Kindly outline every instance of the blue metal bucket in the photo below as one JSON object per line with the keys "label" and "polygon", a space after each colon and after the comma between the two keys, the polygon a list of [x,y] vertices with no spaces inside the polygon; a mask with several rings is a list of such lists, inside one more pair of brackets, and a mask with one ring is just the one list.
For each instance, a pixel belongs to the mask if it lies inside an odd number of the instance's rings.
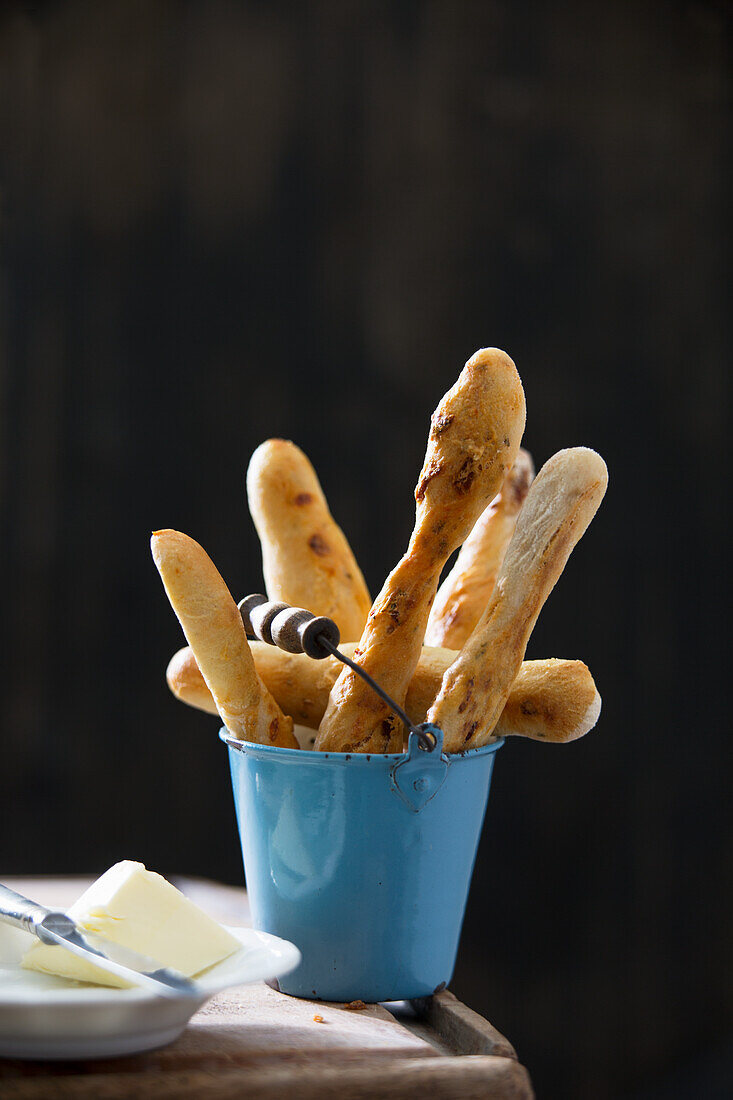
{"label": "blue metal bucket", "polygon": [[503,741],[457,755],[442,754],[442,732],[433,751],[422,750],[413,734],[406,754],[344,754],[285,749],[238,741],[222,730],[221,735],[228,745],[234,796],[254,927],[292,941],[302,952],[302,964],[280,980],[281,991],[301,997],[340,1001],[386,1001],[424,997],[446,986],[452,976],[468,891],[487,801],[495,753]]}

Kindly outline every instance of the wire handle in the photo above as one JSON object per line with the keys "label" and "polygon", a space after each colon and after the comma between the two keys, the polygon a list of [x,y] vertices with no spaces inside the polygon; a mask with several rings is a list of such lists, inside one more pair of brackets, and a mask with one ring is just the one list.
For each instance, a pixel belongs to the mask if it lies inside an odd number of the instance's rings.
{"label": "wire handle", "polygon": [[292,607],[286,603],[271,601],[263,594],[252,594],[242,599],[238,605],[247,635],[292,653],[304,653],[317,661],[332,655],[358,674],[389,706],[400,719],[409,733],[415,734],[419,741],[420,748],[426,751],[433,751],[438,741],[429,724],[414,725],[402,707],[398,705],[364,669],[337,648],[340,641],[340,632],[335,622],[326,616],[316,616],[305,609]]}

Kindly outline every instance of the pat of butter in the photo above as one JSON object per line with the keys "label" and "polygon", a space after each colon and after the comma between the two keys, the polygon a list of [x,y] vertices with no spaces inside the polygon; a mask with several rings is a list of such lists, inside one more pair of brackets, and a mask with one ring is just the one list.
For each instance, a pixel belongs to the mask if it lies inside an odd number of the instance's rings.
{"label": "pat of butter", "polygon": [[[233,936],[202,911],[160,875],[147,870],[143,864],[126,860],[114,865],[89,887],[67,911],[82,931],[88,930],[155,960],[159,965],[173,968],[187,977],[193,977],[234,953],[242,945]],[[49,946],[38,942],[27,951],[21,962],[22,967],[90,983],[126,988],[128,983],[58,946]]]}

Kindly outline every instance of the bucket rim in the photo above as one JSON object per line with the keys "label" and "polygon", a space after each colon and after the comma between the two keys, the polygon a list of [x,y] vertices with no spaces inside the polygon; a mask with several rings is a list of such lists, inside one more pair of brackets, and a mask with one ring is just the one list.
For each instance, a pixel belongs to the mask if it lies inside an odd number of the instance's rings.
{"label": "bucket rim", "polygon": [[[386,754],[353,752],[347,753],[327,752],[305,749],[293,749],[241,740],[230,734],[226,727],[220,727],[219,738],[232,751],[241,752],[247,755],[262,755],[316,765],[328,760],[337,763],[343,763],[347,761],[352,765],[368,766],[376,762],[387,762],[395,764],[408,758],[407,752]],[[486,745],[456,753],[442,753],[451,763],[471,759],[495,752],[504,745],[506,738],[500,738]]]}

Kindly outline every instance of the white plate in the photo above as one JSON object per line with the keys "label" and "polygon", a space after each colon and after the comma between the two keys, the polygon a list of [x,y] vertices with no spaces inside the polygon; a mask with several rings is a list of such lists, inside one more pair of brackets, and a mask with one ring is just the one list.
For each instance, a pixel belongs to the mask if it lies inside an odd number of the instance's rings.
{"label": "white plate", "polygon": [[177,1038],[195,1011],[213,995],[229,987],[278,977],[297,967],[301,957],[298,949],[286,940],[247,928],[227,929],[243,944],[240,950],[196,979],[203,992],[201,1000],[162,998],[141,989],[118,989],[90,985],[20,969],[20,958],[35,937],[0,924],[0,1057],[46,1060],[103,1058],[129,1054],[161,1047]]}

